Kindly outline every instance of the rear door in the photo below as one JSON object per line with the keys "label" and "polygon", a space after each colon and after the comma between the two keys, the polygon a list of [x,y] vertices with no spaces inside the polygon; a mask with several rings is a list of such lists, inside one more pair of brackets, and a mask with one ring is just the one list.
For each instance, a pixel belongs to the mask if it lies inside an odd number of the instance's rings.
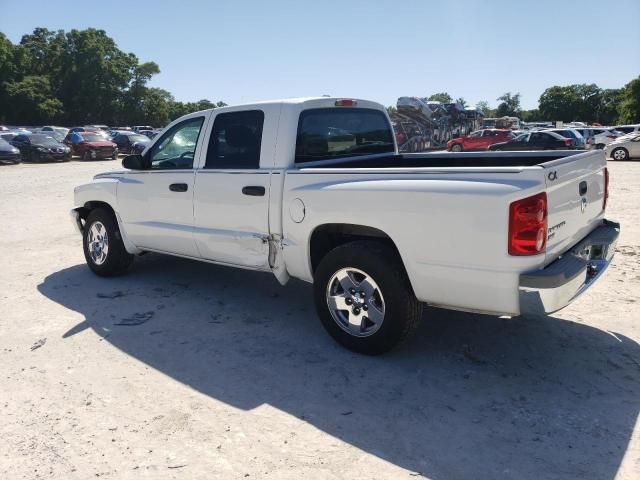
{"label": "rear door", "polygon": [[206,136],[206,147],[205,160],[196,173],[194,206],[195,240],[202,258],[220,263],[262,270],[269,270],[269,193],[280,109],[280,104],[266,104],[255,110],[226,111],[216,114]]}
{"label": "rear door", "polygon": [[606,162],[604,154],[600,151],[574,155],[543,164],[547,188],[548,216],[547,262],[552,261],[585,236],[596,226],[603,214],[604,182],[604,169]]}

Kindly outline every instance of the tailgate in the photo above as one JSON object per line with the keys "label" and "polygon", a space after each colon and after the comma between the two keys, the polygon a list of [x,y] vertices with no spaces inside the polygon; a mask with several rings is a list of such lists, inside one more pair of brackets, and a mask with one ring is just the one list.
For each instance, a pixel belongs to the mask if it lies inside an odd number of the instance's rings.
{"label": "tailgate", "polygon": [[547,187],[548,211],[548,233],[545,264],[548,264],[570,248],[591,232],[599,223],[603,216],[604,182],[604,169],[607,163],[603,151],[594,151],[574,155],[542,164],[545,170],[545,179]]}

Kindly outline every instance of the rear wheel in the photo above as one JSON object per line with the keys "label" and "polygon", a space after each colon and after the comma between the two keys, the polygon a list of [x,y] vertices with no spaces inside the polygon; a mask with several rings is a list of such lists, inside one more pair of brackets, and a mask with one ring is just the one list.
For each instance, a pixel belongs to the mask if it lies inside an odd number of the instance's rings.
{"label": "rear wheel", "polygon": [[133,256],[126,251],[115,217],[111,212],[100,208],[91,211],[86,220],[83,231],[83,247],[85,259],[90,269],[99,276],[114,276],[122,274],[126,271],[133,261]]}
{"label": "rear wheel", "polygon": [[611,156],[614,160],[627,160],[629,157],[628,151],[624,148],[617,148],[612,151]]}
{"label": "rear wheel", "polygon": [[314,282],[314,293],[317,312],[326,330],[338,343],[355,352],[371,355],[381,354],[393,348],[415,330],[422,314],[422,306],[415,297],[401,260],[393,249],[379,242],[371,241],[356,241],[335,248],[322,259],[315,273]]}

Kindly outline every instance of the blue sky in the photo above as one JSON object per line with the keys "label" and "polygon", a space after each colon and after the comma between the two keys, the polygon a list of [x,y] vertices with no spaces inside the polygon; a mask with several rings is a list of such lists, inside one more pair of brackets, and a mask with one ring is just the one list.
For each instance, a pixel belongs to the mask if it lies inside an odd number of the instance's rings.
{"label": "blue sky", "polygon": [[39,25],[50,29],[101,28],[114,38],[121,49],[135,53],[141,61],[156,60],[162,72],[150,84],[171,91],[178,100],[188,101],[202,98],[234,104],[266,99],[327,94],[368,98],[390,106],[400,96],[423,96],[443,90],[472,104],[485,99],[494,107],[498,96],[507,91],[522,93],[522,107],[533,109],[546,86],[593,82],[604,88],[618,88],[640,74],[640,0],[591,1],[565,0],[548,1],[458,0],[452,1],[386,0],[354,1],[344,0],[300,1],[268,0],[127,2],[116,0],[94,3],[60,0],[0,0],[0,30],[15,43]]}

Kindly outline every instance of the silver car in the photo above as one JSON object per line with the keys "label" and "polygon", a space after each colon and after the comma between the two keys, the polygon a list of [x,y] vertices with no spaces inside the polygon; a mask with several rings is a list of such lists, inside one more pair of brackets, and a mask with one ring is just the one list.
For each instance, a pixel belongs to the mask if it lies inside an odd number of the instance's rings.
{"label": "silver car", "polygon": [[640,134],[631,134],[620,137],[607,145],[605,148],[605,152],[606,158],[610,158],[616,160],[627,160],[631,158],[640,158]]}

